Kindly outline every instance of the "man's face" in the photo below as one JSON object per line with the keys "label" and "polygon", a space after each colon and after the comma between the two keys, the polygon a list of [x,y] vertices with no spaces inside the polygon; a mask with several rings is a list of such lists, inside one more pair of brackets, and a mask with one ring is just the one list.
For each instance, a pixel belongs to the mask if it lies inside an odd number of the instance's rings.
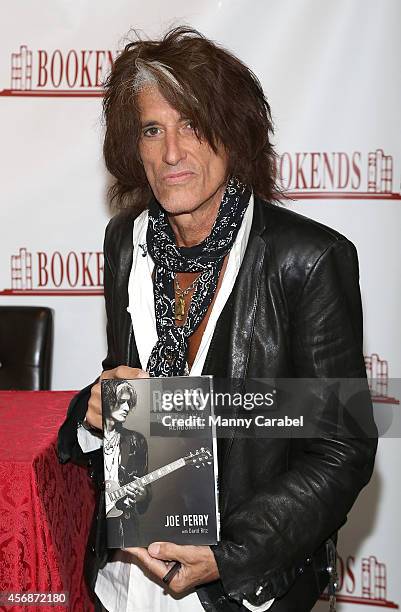
{"label": "man's face", "polygon": [[140,112],[141,134],[139,145],[139,152],[148,181],[156,198],[166,211],[171,214],[190,213],[203,206],[207,207],[212,204],[220,203],[224,190],[227,177],[227,155],[223,146],[219,146],[216,154],[206,141],[199,141],[189,122],[176,111],[164,98],[156,87],[147,87],[138,94],[138,103]]}
{"label": "man's face", "polygon": [[116,405],[111,412],[111,416],[115,421],[123,423],[126,419],[130,408],[129,403],[131,399],[131,396],[128,390],[123,389],[118,395],[118,400]]}

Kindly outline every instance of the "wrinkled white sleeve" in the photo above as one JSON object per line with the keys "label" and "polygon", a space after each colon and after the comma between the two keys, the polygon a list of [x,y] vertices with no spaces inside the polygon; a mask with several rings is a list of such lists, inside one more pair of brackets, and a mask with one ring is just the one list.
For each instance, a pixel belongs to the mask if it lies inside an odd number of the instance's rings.
{"label": "wrinkled white sleeve", "polygon": [[103,446],[103,440],[80,425],[77,430],[77,436],[78,442],[81,448],[84,453],[90,452],[98,449]]}

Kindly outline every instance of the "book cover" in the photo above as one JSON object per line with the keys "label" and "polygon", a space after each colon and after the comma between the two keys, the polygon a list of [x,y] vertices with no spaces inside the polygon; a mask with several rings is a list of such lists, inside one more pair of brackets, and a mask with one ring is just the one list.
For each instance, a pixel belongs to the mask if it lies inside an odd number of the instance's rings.
{"label": "book cover", "polygon": [[104,440],[105,500],[108,546],[112,548],[146,546],[155,541],[170,541],[178,544],[211,545],[219,541],[219,525],[217,491],[217,458],[213,419],[213,399],[212,376],[201,376],[102,381],[102,401]]}

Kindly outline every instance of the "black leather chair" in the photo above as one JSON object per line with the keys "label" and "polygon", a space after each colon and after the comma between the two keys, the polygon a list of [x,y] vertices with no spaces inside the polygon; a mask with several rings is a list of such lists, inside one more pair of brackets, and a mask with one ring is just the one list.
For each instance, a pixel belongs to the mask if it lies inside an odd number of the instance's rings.
{"label": "black leather chair", "polygon": [[50,390],[53,346],[53,313],[52,309],[44,307],[16,306],[0,306],[0,390]]}

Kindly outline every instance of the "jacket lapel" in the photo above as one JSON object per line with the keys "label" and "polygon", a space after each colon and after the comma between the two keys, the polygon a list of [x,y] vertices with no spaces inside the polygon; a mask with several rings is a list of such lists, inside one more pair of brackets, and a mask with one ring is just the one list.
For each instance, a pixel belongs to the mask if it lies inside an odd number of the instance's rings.
{"label": "jacket lapel", "polygon": [[203,374],[212,374],[216,376],[231,378],[244,378],[246,375],[255,317],[266,247],[265,242],[261,237],[265,227],[265,222],[261,207],[263,203],[255,197],[254,213],[251,230],[243,260],[231,294],[224,307],[216,324],[203,369]]}
{"label": "jacket lapel", "polygon": [[[265,241],[260,237],[265,227],[261,208],[264,204],[255,198],[254,216],[247,246],[241,266],[231,294],[224,307],[219,317],[212,337],[202,373],[211,374],[220,379],[242,379],[246,377],[258,299],[266,248]],[[230,430],[230,437],[224,438],[219,438],[217,447],[219,468],[221,472],[228,458],[235,435],[235,429],[233,426]],[[226,392],[230,382],[223,383],[224,388],[219,388],[219,379],[214,386],[216,391]],[[223,495],[221,490],[221,504]]]}

